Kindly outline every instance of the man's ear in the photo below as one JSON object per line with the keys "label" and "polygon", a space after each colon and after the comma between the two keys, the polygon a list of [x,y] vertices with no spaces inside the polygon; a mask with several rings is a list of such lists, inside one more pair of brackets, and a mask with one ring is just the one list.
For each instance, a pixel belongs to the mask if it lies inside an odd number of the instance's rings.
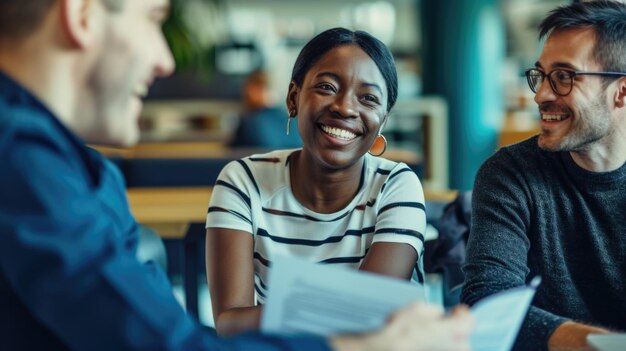
{"label": "man's ear", "polygon": [[93,39],[94,19],[94,0],[60,0],[61,10],[61,21],[66,35],[72,46],[81,49],[88,47]]}
{"label": "man's ear", "polygon": [[626,105],[626,77],[621,77],[617,82],[617,88],[614,97],[614,102],[616,107],[620,108],[624,108]]}
{"label": "man's ear", "polygon": [[287,109],[291,115],[291,111],[295,111],[297,115],[297,106],[298,106],[297,102],[299,91],[299,89],[297,85],[294,81],[291,81],[289,85],[288,94],[287,93],[286,103]]}

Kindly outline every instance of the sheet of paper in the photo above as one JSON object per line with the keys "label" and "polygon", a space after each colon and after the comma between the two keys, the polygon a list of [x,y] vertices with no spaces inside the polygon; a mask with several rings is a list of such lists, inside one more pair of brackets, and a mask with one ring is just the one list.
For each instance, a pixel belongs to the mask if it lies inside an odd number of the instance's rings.
{"label": "sheet of paper", "polygon": [[348,269],[312,263],[300,259],[285,257],[277,257],[273,262],[269,277],[269,292],[262,317],[261,328],[263,332],[284,334],[307,333],[324,336],[372,331],[381,328],[390,314],[397,309],[416,301],[424,301],[424,291],[419,285],[395,279]]}
{"label": "sheet of paper", "polygon": [[623,351],[626,347],[626,333],[618,333],[616,334],[591,334],[587,336],[587,340],[589,344],[599,351]]}
{"label": "sheet of paper", "polygon": [[475,326],[471,336],[471,345],[473,351],[509,351],[512,347],[539,283],[540,279],[537,276],[530,285],[507,290],[488,297],[480,301],[473,306],[471,310],[475,320]]}

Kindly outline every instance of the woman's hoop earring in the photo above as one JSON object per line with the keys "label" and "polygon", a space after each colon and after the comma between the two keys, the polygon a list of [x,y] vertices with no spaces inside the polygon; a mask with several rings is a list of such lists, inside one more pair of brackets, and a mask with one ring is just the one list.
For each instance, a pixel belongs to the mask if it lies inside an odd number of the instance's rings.
{"label": "woman's hoop earring", "polygon": [[370,155],[375,156],[377,157],[382,155],[385,151],[387,146],[387,142],[385,137],[381,134],[379,134],[376,138],[372,146],[368,152]]}
{"label": "woman's hoop earring", "polygon": [[293,109],[292,109],[288,111],[290,112],[289,113],[286,128],[286,135],[289,135],[290,133],[290,123],[292,118],[295,118],[296,114],[296,111]]}

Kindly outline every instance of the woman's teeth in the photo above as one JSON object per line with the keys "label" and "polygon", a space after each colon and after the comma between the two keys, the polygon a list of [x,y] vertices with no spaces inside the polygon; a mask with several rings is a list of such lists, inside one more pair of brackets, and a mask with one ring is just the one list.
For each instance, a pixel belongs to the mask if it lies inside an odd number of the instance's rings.
{"label": "woman's teeth", "polygon": [[326,133],[334,137],[345,140],[351,140],[355,138],[356,138],[356,134],[353,133],[347,130],[342,129],[334,127],[330,127],[325,125],[322,125],[322,130]]}

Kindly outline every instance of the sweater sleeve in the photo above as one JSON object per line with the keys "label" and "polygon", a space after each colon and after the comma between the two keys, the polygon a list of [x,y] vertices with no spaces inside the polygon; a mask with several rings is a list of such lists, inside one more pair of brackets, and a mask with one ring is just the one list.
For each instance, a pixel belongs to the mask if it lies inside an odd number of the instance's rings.
{"label": "sweater sleeve", "polygon": [[[482,298],[504,290],[525,284],[534,277],[529,277],[528,256],[530,245],[528,230],[531,220],[531,205],[532,197],[527,180],[523,176],[524,168],[508,155],[505,150],[501,150],[487,161],[480,169],[477,175],[473,191],[472,204],[472,224],[468,243],[466,263],[463,269],[465,273],[465,281],[461,297],[462,302],[472,305]],[[522,326],[514,347],[515,350],[547,350],[548,341],[552,333],[566,319],[536,307],[532,306]]]}

